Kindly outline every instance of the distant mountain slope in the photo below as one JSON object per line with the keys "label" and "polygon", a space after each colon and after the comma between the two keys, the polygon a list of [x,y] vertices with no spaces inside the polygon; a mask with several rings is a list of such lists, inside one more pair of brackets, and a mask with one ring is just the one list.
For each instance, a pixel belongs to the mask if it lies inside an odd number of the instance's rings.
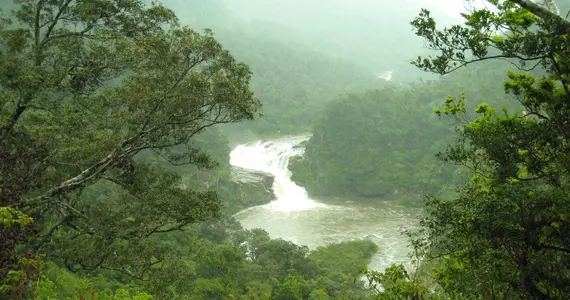
{"label": "distant mountain slope", "polygon": [[183,22],[197,28],[212,28],[216,38],[238,59],[250,65],[253,72],[252,87],[256,94],[264,103],[262,120],[251,122],[247,125],[257,132],[295,132],[308,130],[313,122],[327,103],[339,94],[350,92],[358,92],[371,87],[385,86],[385,81],[377,78],[367,69],[315,50],[286,33],[286,29],[267,22],[266,26],[256,26],[242,22],[228,11],[220,0],[193,0],[189,1],[167,0],[163,3],[175,10]]}
{"label": "distant mountain slope", "polygon": [[417,15],[422,7],[428,8],[440,20],[452,20],[447,11],[443,12],[440,5],[421,0],[320,0],[225,0],[227,8],[244,20],[253,24],[263,21],[275,24],[272,30],[278,26],[286,27],[300,41],[321,52],[330,54],[375,72],[394,71],[394,79],[404,81],[411,81],[426,75],[409,65],[409,61],[427,52],[421,39],[415,35],[409,22]]}

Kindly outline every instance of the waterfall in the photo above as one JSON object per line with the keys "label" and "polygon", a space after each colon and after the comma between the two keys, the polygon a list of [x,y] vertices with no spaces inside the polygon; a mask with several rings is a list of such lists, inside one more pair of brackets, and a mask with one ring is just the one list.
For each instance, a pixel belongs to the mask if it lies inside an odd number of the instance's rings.
{"label": "waterfall", "polygon": [[272,239],[280,238],[301,245],[305,245],[312,249],[334,243],[346,241],[366,239],[375,242],[381,249],[371,260],[369,267],[374,270],[382,271],[394,263],[409,263],[408,239],[402,234],[402,230],[415,228],[419,215],[419,210],[403,207],[378,199],[374,201],[351,198],[322,198],[320,203],[309,198],[305,189],[292,181],[288,164],[290,157],[304,155],[303,141],[309,140],[310,136],[294,136],[250,143],[236,146],[230,155],[230,162],[236,180],[249,181],[256,178],[264,178],[259,173],[268,174],[274,178],[273,189],[275,200],[268,204],[247,208],[233,215],[245,229],[261,228],[267,231]]}
{"label": "waterfall", "polygon": [[305,189],[291,180],[291,173],[288,167],[289,159],[294,156],[300,156],[304,154],[304,148],[299,146],[303,142],[311,137],[307,135],[302,136],[288,137],[270,141],[260,141],[255,143],[239,145],[230,153],[230,164],[235,168],[243,169],[238,172],[243,173],[242,171],[263,172],[274,176],[273,191],[277,199],[268,204],[268,207],[280,211],[297,211],[308,210],[327,206],[310,199]]}

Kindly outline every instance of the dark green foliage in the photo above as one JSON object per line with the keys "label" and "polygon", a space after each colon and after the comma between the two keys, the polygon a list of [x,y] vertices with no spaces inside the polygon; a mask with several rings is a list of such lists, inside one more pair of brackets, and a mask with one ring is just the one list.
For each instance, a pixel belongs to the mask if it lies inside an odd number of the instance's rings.
{"label": "dark green foliage", "polygon": [[232,175],[229,163],[230,146],[228,140],[228,136],[220,129],[211,128],[205,131],[194,139],[189,145],[175,147],[170,154],[178,155],[188,152],[188,146],[203,155],[207,153],[208,162],[212,164],[212,168],[205,169],[193,164],[173,165],[168,158],[149,151],[142,152],[137,157],[140,161],[158,165],[181,176],[179,187],[185,189],[189,188],[215,191],[220,199],[222,213],[233,214],[248,207],[265,204],[274,199],[272,188],[273,178],[266,175],[261,182],[236,182]]}
{"label": "dark green foliage", "polygon": [[[313,136],[307,144],[305,158],[298,162],[306,170],[304,174],[295,163],[292,167],[295,180],[307,187],[310,195],[340,195],[385,196],[396,194],[421,193],[421,191],[437,191],[446,180],[450,180],[452,176],[448,170],[443,169],[432,154],[445,142],[445,137],[449,132],[438,119],[429,117],[429,103],[421,104],[421,90],[404,90],[387,88],[383,90],[368,92],[362,96],[350,95],[344,96],[331,103],[321,119],[315,126]],[[447,172],[447,176],[440,176],[440,172]],[[405,115],[400,115],[398,111],[406,111]]]}
{"label": "dark green foliage", "polygon": [[[152,239],[153,245],[145,244],[146,248],[162,248],[162,252],[155,253],[157,259],[169,258],[156,263],[149,277],[139,280],[128,274],[115,271],[111,268],[103,267],[87,272],[72,272],[51,262],[45,263],[40,267],[41,275],[34,277],[28,291],[38,296],[32,299],[59,299],[95,296],[95,299],[152,299],[173,299],[245,299],[365,299],[370,295],[361,281],[354,281],[358,268],[353,266],[366,264],[377,249],[376,245],[367,241],[350,242],[320,248],[312,252],[305,247],[281,240],[272,240],[264,230],[243,230],[235,220],[223,218],[194,225],[188,232],[171,232]],[[128,252],[132,255],[130,263],[144,262],[143,257],[137,257],[143,252],[135,252]],[[84,245],[84,251],[90,251],[90,245]],[[118,251],[129,251],[128,249],[114,249]],[[98,253],[89,252],[92,256]]]}
{"label": "dark green foliage", "polygon": [[[2,51],[0,132],[7,147],[2,148],[2,211],[2,226],[13,231],[33,220],[23,213],[31,214],[40,234],[34,236],[22,231],[6,241],[9,247],[3,270],[13,269],[2,278],[2,297],[40,299],[151,299],[203,299],[300,299],[350,295],[367,295],[361,282],[354,283],[354,270],[329,270],[330,265],[313,261],[308,248],[282,240],[273,240],[262,230],[245,231],[234,220],[221,216],[271,199],[270,178],[258,185],[233,183],[227,161],[229,152],[228,138],[215,125],[256,118],[260,103],[249,90],[250,67],[236,61],[207,31],[203,34],[178,25],[172,11],[160,6],[146,6],[140,1],[18,1],[17,27],[1,27]],[[333,97],[326,83],[309,96],[300,98],[298,104],[315,101],[298,109],[313,108]],[[336,83],[359,82],[349,74],[340,76],[326,58],[318,66]],[[344,260],[343,266],[367,261],[374,252],[357,250]],[[308,70],[310,61],[303,60],[302,68],[292,68],[272,80]],[[27,258],[11,250],[17,246],[31,254],[46,254]],[[297,127],[287,127],[290,131],[306,129],[311,119]],[[287,91],[292,91],[310,77],[301,78]],[[43,25],[38,36],[33,34],[37,21]],[[285,106],[275,100],[274,115]],[[275,44],[259,55],[275,51],[281,44]],[[261,63],[269,65],[280,59],[277,57]],[[326,90],[331,97],[316,97]],[[26,138],[7,139],[20,133]],[[61,25],[62,19],[77,26]],[[278,96],[283,99],[295,96],[287,94]],[[301,60],[302,52],[292,56]],[[321,75],[322,70],[308,75]]]}
{"label": "dark green foliage", "polygon": [[[137,158],[146,150],[176,165],[192,164],[202,169],[213,168],[212,159],[193,145],[193,137],[211,126],[255,118],[260,104],[249,89],[250,71],[248,66],[235,60],[207,31],[203,34],[178,25],[174,12],[160,5],[146,5],[141,1],[16,1],[12,17],[14,26],[8,27],[10,21],[0,20],[0,137],[2,141],[0,196],[2,200],[2,233],[7,242],[7,260],[2,268],[14,266],[15,260],[10,250],[26,237],[25,251],[29,253],[46,253],[48,258],[74,272],[90,272],[108,270],[141,280],[148,280],[152,273],[175,261],[170,254],[176,249],[154,236],[184,229],[190,224],[217,216],[222,205],[213,190],[180,188],[180,175],[158,166],[153,166]],[[20,210],[33,217],[40,235],[23,237],[8,227]],[[7,289],[15,295],[23,294],[28,272],[24,266],[7,276]]]}
{"label": "dark green foliage", "polygon": [[22,202],[21,197],[31,190],[37,189],[43,172],[47,166],[48,160],[48,154],[45,148],[34,142],[27,134],[13,132],[0,140],[0,219],[0,271],[0,278],[6,277],[7,272],[15,267],[18,261],[15,247],[27,237],[37,233],[37,227],[29,222],[22,222],[22,219],[29,218],[13,208]]}
{"label": "dark green foliage", "polygon": [[[360,92],[381,85],[368,70],[323,55],[285,37],[268,37],[268,28],[254,29],[226,17],[222,1],[199,2],[208,9],[183,17],[203,24],[212,23],[225,50],[209,31],[202,33],[180,26],[172,11],[160,5],[148,6],[137,0],[43,1],[17,0],[12,21],[0,20],[0,227],[1,236],[0,297],[42,299],[379,299],[563,299],[569,294],[570,232],[569,60],[568,21],[539,11],[527,1],[490,1],[499,11],[479,10],[465,16],[467,25],[438,32],[427,10],[411,23],[438,56],[414,61],[420,69],[448,75],[437,81]],[[450,191],[457,182],[462,186],[453,197],[427,197],[427,212],[419,235],[411,235],[417,272],[413,273],[399,265],[378,273],[362,268],[379,249],[371,241],[352,241],[311,250],[280,239],[272,239],[262,229],[244,230],[237,221],[224,215],[271,200],[270,177],[259,183],[234,183],[228,161],[230,148],[227,133],[215,125],[255,119],[260,111],[265,114],[263,120],[227,129],[248,128],[263,134],[306,131],[313,125],[313,137],[306,144],[306,156],[293,162],[294,178],[314,195],[348,195],[417,198],[420,194]],[[509,81],[501,86],[506,65],[490,61],[470,65],[491,58],[508,58],[520,68],[541,66],[530,73],[508,73]],[[373,284],[383,284],[383,290],[373,290],[357,279],[359,268]],[[493,37],[488,31],[498,26],[510,31]],[[438,157],[433,156],[454,138],[458,140]],[[431,114],[441,99],[447,97],[444,107]],[[265,103],[264,109],[249,88]],[[252,65],[248,66],[235,60],[232,55]],[[448,121],[455,121],[456,134]],[[521,117],[520,107],[529,113]]]}

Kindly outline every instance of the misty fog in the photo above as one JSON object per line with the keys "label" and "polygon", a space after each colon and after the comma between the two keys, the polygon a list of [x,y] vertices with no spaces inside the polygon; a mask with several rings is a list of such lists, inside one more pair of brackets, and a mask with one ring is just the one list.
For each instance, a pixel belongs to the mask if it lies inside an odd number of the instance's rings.
{"label": "misty fog", "polygon": [[409,62],[418,56],[428,52],[424,47],[422,40],[414,34],[410,22],[417,15],[421,8],[428,8],[443,26],[460,20],[459,13],[465,10],[463,0],[447,1],[432,1],[409,0],[399,1],[377,0],[309,0],[183,0],[162,0],[164,4],[174,9],[185,23],[202,28],[209,27],[215,32],[230,30],[236,34],[244,34],[261,35],[269,41],[277,41],[286,45],[297,45],[311,49],[334,58],[338,58],[369,70],[371,74],[380,74],[387,71],[393,72],[393,79],[402,82],[414,81],[421,77],[426,78],[431,76],[410,66]]}

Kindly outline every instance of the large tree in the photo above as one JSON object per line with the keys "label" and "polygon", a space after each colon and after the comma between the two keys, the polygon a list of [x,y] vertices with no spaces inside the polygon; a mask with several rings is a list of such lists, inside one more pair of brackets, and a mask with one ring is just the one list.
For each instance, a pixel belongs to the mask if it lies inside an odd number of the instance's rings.
{"label": "large tree", "polygon": [[0,24],[0,135],[2,142],[0,185],[1,206],[19,210],[35,218],[41,233],[27,245],[60,260],[71,270],[105,268],[122,271],[132,276],[143,277],[151,266],[157,266],[167,257],[160,245],[152,242],[153,234],[181,229],[188,224],[215,215],[220,207],[216,195],[207,190],[195,191],[177,188],[178,177],[141,158],[141,152],[152,152],[175,164],[194,164],[210,168],[214,163],[192,144],[192,137],[211,126],[254,118],[260,103],[249,89],[250,71],[248,66],[238,62],[217,42],[209,31],[202,34],[178,25],[174,12],[160,5],[149,5],[137,0],[14,0],[16,7]]}
{"label": "large tree", "polygon": [[474,174],[469,183],[460,188],[459,195],[451,200],[428,198],[428,217],[423,222],[431,257],[440,258],[441,266],[434,274],[438,284],[451,298],[472,299],[561,299],[570,295],[570,143],[570,91],[568,85],[570,69],[570,23],[559,15],[555,7],[542,6],[529,0],[515,0],[509,1],[487,0],[487,7],[474,9],[463,15],[466,24],[440,29],[426,9],[412,22],[417,34],[425,39],[428,47],[438,52],[436,56],[419,59],[413,63],[424,70],[441,74],[447,74],[465,65],[491,59],[505,59],[514,65],[504,85],[505,92],[520,101],[523,114],[505,109],[497,110],[482,102],[474,113],[467,111],[465,102],[469,95],[448,98],[444,108],[436,113],[456,118],[461,123],[458,127],[461,138],[440,155],[444,161],[465,166]]}

